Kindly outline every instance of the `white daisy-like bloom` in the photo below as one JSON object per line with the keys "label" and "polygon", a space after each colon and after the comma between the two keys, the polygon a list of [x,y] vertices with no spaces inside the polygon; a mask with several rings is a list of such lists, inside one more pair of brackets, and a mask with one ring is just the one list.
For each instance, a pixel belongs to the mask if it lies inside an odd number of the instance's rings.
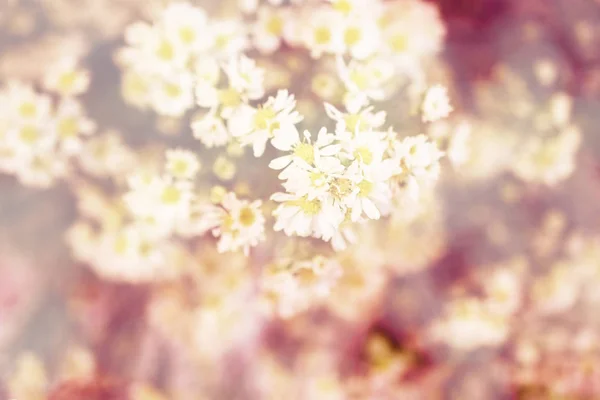
{"label": "white daisy-like bloom", "polygon": [[246,27],[243,21],[233,20],[223,20],[221,21],[209,22],[209,28],[215,41],[210,53],[212,54],[220,59],[227,59],[239,55],[248,47],[249,43]]}
{"label": "white daisy-like bloom", "polygon": [[430,181],[437,179],[439,172],[439,161],[444,154],[443,152],[439,150],[436,144],[428,139],[426,135],[420,135],[408,137],[397,143],[394,149],[395,153],[394,157],[396,161],[396,165],[399,169],[397,174],[408,174],[420,180]]}
{"label": "white daisy-like bloom", "polygon": [[344,98],[344,104],[349,112],[355,113],[359,110],[367,106],[371,100],[380,101],[385,99],[386,93],[385,87],[394,75],[394,64],[387,60],[380,58],[374,58],[365,61],[351,60],[347,65],[342,57],[336,57],[336,64],[337,72],[345,87],[347,92]]}
{"label": "white daisy-like bloom", "polygon": [[243,251],[248,256],[250,248],[255,246],[265,239],[264,228],[265,218],[261,210],[262,205],[262,201],[258,200],[252,202],[238,199],[235,193],[229,192],[224,197],[218,205],[202,207],[202,214],[199,221],[199,226],[212,232],[213,236],[219,238],[217,245],[217,250],[222,253],[227,252]]}
{"label": "white daisy-like bloom", "polygon": [[127,103],[142,110],[150,106],[150,97],[149,93],[153,77],[150,73],[129,69],[131,70],[126,70],[122,76],[121,89],[121,94]]}
{"label": "white daisy-like bloom", "polygon": [[194,178],[200,170],[201,166],[197,156],[191,151],[182,149],[172,149],[166,151],[166,171],[176,179],[189,180]]}
{"label": "white daisy-like bloom", "polygon": [[84,143],[80,152],[76,154],[77,160],[79,164],[85,172],[93,176],[120,178],[135,165],[135,156],[132,150],[126,146],[121,135],[114,131],[107,131],[100,135],[92,138]]}
{"label": "white daisy-like bloom", "polygon": [[[41,123],[44,121],[33,121],[17,125],[12,125],[7,131],[4,138],[4,143],[12,149],[12,151],[17,153],[19,157],[29,160],[35,155],[41,153],[53,152],[57,139],[54,130],[46,130],[46,125]],[[50,124],[50,120],[46,123]]]}
{"label": "white daisy-like bloom", "polygon": [[96,124],[84,115],[84,111],[82,105],[77,101],[71,98],[65,98],[60,103],[56,111],[56,115],[52,122],[52,126],[59,143],[60,148],[66,153],[70,155],[78,153],[82,147],[82,136],[88,136],[92,134],[96,131]]}
{"label": "white daisy-like bloom", "polygon": [[170,177],[163,177],[146,173],[140,173],[129,177],[128,182],[129,190],[122,198],[131,215],[141,224],[147,225],[147,230],[161,236],[167,236],[174,232],[178,225],[189,218],[191,205],[194,197],[191,182],[184,180],[174,180]]}
{"label": "white daisy-like bloom", "polygon": [[257,19],[253,27],[252,36],[254,45],[262,54],[270,54],[277,50],[281,44],[285,26],[290,17],[289,10],[270,7],[262,7],[258,10]]}
{"label": "white daisy-like bloom", "polygon": [[574,127],[568,127],[559,134],[551,138],[533,137],[528,139],[518,153],[515,161],[511,166],[513,173],[522,180],[529,182],[538,182],[550,186],[556,185],[569,177],[575,169],[575,158],[581,142],[581,134],[578,128]]}
{"label": "white daisy-like bloom", "polygon": [[193,84],[193,80],[191,75],[187,73],[180,73],[165,76],[161,79],[156,79],[152,81],[150,88],[150,100],[153,107],[159,114],[174,117],[180,117],[187,111],[191,109],[194,103],[194,98],[192,90]]}
{"label": "white daisy-like bloom", "polygon": [[191,52],[205,51],[213,45],[213,38],[207,24],[208,19],[204,10],[187,3],[171,3],[164,11],[161,17],[160,24],[165,31],[165,35],[175,42],[179,46]]}
{"label": "white daisy-like bloom", "polygon": [[383,9],[379,23],[382,29],[383,41],[387,51],[393,56],[401,58],[405,62],[419,62],[422,58],[434,56],[441,50],[446,31],[438,9],[435,5],[419,0],[403,0],[405,1],[384,2]]}
{"label": "white daisy-like bloom", "polygon": [[173,268],[173,260],[181,258],[182,249],[173,243],[164,239],[158,240],[142,226],[130,225],[114,231],[102,231],[97,234],[94,252],[91,259],[83,261],[88,262],[94,271],[103,278],[111,280],[138,283],[169,279],[176,277],[179,272],[178,268]]}
{"label": "white daisy-like bloom", "polygon": [[238,138],[242,145],[252,145],[255,157],[260,157],[264,153],[267,141],[271,139],[274,146],[281,146],[281,143],[285,143],[288,137],[296,138],[298,135],[297,129],[295,125],[302,121],[303,117],[295,110],[296,102],[294,96],[289,94],[287,90],[280,90],[275,97],[270,97],[263,105],[258,108],[254,108],[248,105],[237,108],[232,114],[228,121],[228,128],[234,137]]}
{"label": "white daisy-like bloom", "polygon": [[219,92],[217,88],[221,74],[221,68],[216,60],[210,57],[202,57],[195,62],[193,71],[193,75],[196,81],[195,88],[196,101],[199,106],[206,108],[216,107],[219,103]]}
{"label": "white daisy-like bloom", "polygon": [[276,158],[270,162],[269,167],[276,170],[283,170],[281,174],[279,175],[280,179],[287,179],[287,170],[290,165],[298,166],[306,169],[313,165],[317,165],[322,168],[328,168],[337,165],[339,162],[336,156],[340,149],[339,145],[334,143],[336,139],[335,134],[329,133],[324,126],[318,133],[316,141],[312,143],[310,132],[305,130],[303,134],[303,140],[301,140],[299,133],[295,130],[286,131],[284,135],[280,135],[277,139],[272,140],[273,146],[282,151],[288,151],[290,154]]}
{"label": "white daisy-like bloom", "polygon": [[468,351],[483,347],[501,345],[507,338],[510,326],[509,321],[504,315],[495,313],[488,309],[485,303],[475,299],[468,298],[464,299],[457,299],[450,303],[447,311],[443,318],[435,323],[431,328],[430,333],[433,339],[444,343],[458,350]]}
{"label": "white daisy-like bloom", "polygon": [[5,88],[5,94],[6,108],[11,111],[6,115],[11,124],[40,123],[48,121],[51,110],[51,99],[47,96],[36,92],[32,86],[18,81],[9,81]]}
{"label": "white daisy-like bloom", "polygon": [[267,307],[268,312],[273,312],[283,318],[289,318],[314,306],[328,297],[332,289],[338,281],[342,274],[342,269],[339,263],[335,260],[320,256],[316,256],[311,259],[295,261],[287,259],[278,260],[264,269],[262,280],[263,301]]}
{"label": "white daisy-like bloom", "polygon": [[79,95],[87,91],[90,81],[90,76],[88,71],[78,67],[78,60],[73,57],[69,57],[60,60],[56,63],[50,66],[43,79],[43,84],[45,89],[51,92],[57,93],[61,96],[66,97]]}
{"label": "white daisy-like bloom", "polygon": [[326,197],[322,200],[318,199],[309,200],[307,196],[299,196],[294,194],[282,193],[276,193],[271,196],[272,200],[280,203],[272,214],[277,218],[274,227],[274,231],[282,231],[289,236],[294,236],[307,237],[311,236],[328,241],[336,234],[339,226],[345,217],[345,211],[330,197]]}
{"label": "white daisy-like bloom", "polygon": [[63,178],[67,175],[69,166],[66,159],[56,156],[55,152],[49,151],[45,152],[41,151],[32,155],[28,158],[22,159],[16,171],[17,177],[23,186],[28,186],[42,188],[48,188],[58,179]]}
{"label": "white daisy-like bloom", "polygon": [[233,57],[226,63],[222,67],[228,79],[228,85],[223,88],[218,88],[219,74],[215,68],[215,61],[211,59],[197,63],[195,67],[198,77],[195,89],[196,101],[201,107],[210,108],[212,113],[217,113],[222,118],[226,120],[241,107],[247,106],[248,101],[260,99],[264,94],[264,70],[256,66],[255,61],[243,56]]}
{"label": "white daisy-like bloom", "polygon": [[422,118],[423,122],[433,122],[448,117],[453,110],[453,107],[451,106],[447,91],[447,88],[441,85],[434,85],[427,90],[421,108]]}
{"label": "white daisy-like bloom", "polygon": [[227,129],[222,119],[216,116],[212,111],[207,114],[195,117],[191,125],[194,137],[202,142],[207,148],[219,147],[224,146],[229,143],[231,139],[231,135]]}
{"label": "white daisy-like bloom", "polygon": [[364,60],[377,52],[380,41],[380,32],[376,23],[376,18],[366,15],[356,15],[346,20],[343,29],[343,44],[346,51],[352,58]]}
{"label": "white daisy-like bloom", "polygon": [[224,71],[228,77],[230,86],[234,89],[243,94],[244,98],[251,100],[257,100],[264,96],[264,75],[265,71],[257,66],[255,60],[249,58],[244,55],[239,55],[241,56],[231,58],[229,62],[225,64]]}
{"label": "white daisy-like bloom", "polygon": [[342,136],[347,133],[354,133],[358,131],[378,131],[385,123],[387,115],[385,111],[373,112],[374,108],[372,107],[361,109],[356,112],[342,112],[332,105],[328,103],[325,103],[325,108],[327,116],[336,122],[335,134]]}
{"label": "white daisy-like bloom", "polygon": [[391,203],[392,193],[388,181],[392,173],[391,168],[370,169],[371,173],[367,173],[367,171],[360,167],[360,163],[356,161],[349,168],[346,174],[353,182],[355,186],[351,195],[345,197],[345,201],[346,205],[351,212],[350,217],[353,222],[358,222],[363,215],[370,219],[378,219],[383,215],[388,215],[391,210]]}
{"label": "white daisy-like bloom", "polygon": [[141,22],[136,22],[127,28],[125,34],[125,39],[129,47],[122,48],[117,55],[118,61],[137,71],[148,73],[154,73],[162,75],[169,75],[174,71],[181,71],[185,69],[191,55],[190,50],[180,45],[174,38],[168,37],[162,29],[158,26],[154,26]]}
{"label": "white daisy-like bloom", "polygon": [[344,41],[342,33],[344,21],[341,15],[328,7],[323,7],[316,9],[312,9],[308,15],[302,16],[305,18],[302,30],[301,37],[303,44],[310,52],[312,57],[319,58],[324,54],[341,54],[344,50]]}

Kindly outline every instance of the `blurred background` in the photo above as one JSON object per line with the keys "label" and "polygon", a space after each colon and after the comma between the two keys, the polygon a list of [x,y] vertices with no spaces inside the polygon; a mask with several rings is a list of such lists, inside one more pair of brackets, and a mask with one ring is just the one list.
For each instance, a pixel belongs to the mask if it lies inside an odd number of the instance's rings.
{"label": "blurred background", "polygon": [[[398,110],[407,103],[401,94],[377,105],[400,133],[442,135],[463,123],[469,125],[468,156],[457,166],[444,160],[441,177],[424,212],[396,229],[373,228],[352,256],[351,268],[374,267],[371,273],[356,273],[360,288],[334,294],[330,303],[288,321],[253,318],[250,311],[231,325],[243,338],[216,335],[212,340],[237,343],[218,354],[189,360],[189,340],[178,336],[187,317],[180,294],[190,289],[185,281],[170,285],[109,282],[74,260],[64,236],[80,212],[70,182],[59,182],[47,189],[25,187],[14,176],[0,174],[0,399],[7,399],[19,384],[30,398],[71,399],[331,399],[600,399],[600,321],[598,289],[600,280],[600,0],[442,0],[429,2],[438,8],[447,32],[443,50],[427,67],[430,80],[448,87],[454,112],[446,122],[425,127],[416,118],[406,120]],[[195,150],[209,169],[218,154],[191,138],[189,124],[128,105],[121,93],[122,74],[113,57],[124,44],[123,33],[129,23],[151,18],[166,2],[155,0],[2,0],[0,7],[0,80],[40,81],[50,60],[74,54],[91,73],[90,89],[81,96],[87,114],[101,130],[118,132],[133,150],[157,142],[167,146],[182,145]],[[543,159],[532,167],[523,151],[533,145],[532,138],[554,144],[556,127],[577,130],[581,138],[575,154],[566,154],[564,162],[542,168]],[[246,154],[237,160],[236,182],[244,181],[264,196],[274,191],[275,177],[263,177],[264,162]],[[294,397],[281,394],[259,395],[259,387],[298,387],[291,382],[333,375],[335,384],[345,388],[338,397],[293,389]],[[510,316],[495,320],[473,317],[478,306],[462,300],[496,295],[499,305],[516,302]],[[308,126],[323,126],[325,118],[311,116],[311,81],[301,73],[291,79],[289,90],[303,100]],[[220,258],[201,244],[194,252],[202,264],[225,263],[234,276],[242,261],[235,255]],[[194,1],[214,16],[227,15],[238,6],[235,2]],[[559,141],[548,152],[559,159],[567,146]],[[286,48],[272,58],[288,57]],[[207,176],[207,185],[220,180]]]}

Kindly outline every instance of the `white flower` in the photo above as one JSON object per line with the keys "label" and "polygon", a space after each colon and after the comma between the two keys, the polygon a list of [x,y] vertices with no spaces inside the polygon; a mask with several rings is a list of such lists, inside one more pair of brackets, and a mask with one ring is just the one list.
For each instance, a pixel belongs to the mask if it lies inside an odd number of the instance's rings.
{"label": "white flower", "polygon": [[285,143],[288,137],[294,138],[298,136],[297,130],[295,125],[300,122],[302,118],[299,113],[294,110],[296,104],[294,96],[289,94],[286,90],[280,90],[275,97],[270,97],[267,102],[257,109],[249,106],[243,106],[234,111],[230,117],[228,123],[228,127],[233,136],[239,138],[242,145],[252,144],[255,157],[260,157],[264,152],[268,140],[272,138],[272,142],[275,147],[280,146]]}
{"label": "white flower", "polygon": [[377,130],[384,125],[386,118],[386,113],[383,111],[373,113],[373,107],[369,107],[355,112],[342,112],[329,103],[325,103],[325,108],[327,116],[336,122],[336,126],[335,133],[342,136],[346,133],[354,134],[357,131],[370,131]]}
{"label": "white flower", "polygon": [[322,201],[318,199],[309,200],[306,196],[297,196],[292,194],[276,193],[271,196],[272,200],[282,203],[274,210],[273,215],[277,218],[274,227],[274,231],[283,231],[286,235],[291,236],[295,235],[303,237],[313,236],[328,241],[337,233],[338,227],[344,218],[344,213],[342,209],[330,199],[326,199]]}
{"label": "white flower", "polygon": [[204,207],[200,220],[200,224],[208,230],[211,230],[213,235],[219,238],[217,248],[219,252],[231,252],[241,250],[248,256],[250,247],[254,247],[265,238],[264,233],[265,218],[261,211],[262,202],[259,200],[252,202],[245,200],[239,200],[234,193],[229,192],[225,195],[219,206],[212,206]]}
{"label": "white flower", "polygon": [[354,162],[348,169],[347,175],[349,176],[356,186],[351,195],[346,197],[345,201],[350,211],[350,217],[353,222],[359,221],[363,214],[370,219],[378,219],[383,215],[389,214],[391,207],[391,199],[392,195],[388,181],[391,171],[386,174],[381,173],[377,174],[365,174],[365,171],[361,169],[358,162]]}
{"label": "white flower", "polygon": [[248,58],[244,55],[240,55],[239,57],[234,57],[224,66],[224,70],[228,77],[230,86],[243,95],[243,97],[251,100],[255,100],[264,96],[264,88],[263,84],[264,78],[264,70],[258,67],[253,59]]}
{"label": "white flower", "polygon": [[328,8],[323,7],[319,9],[314,9],[310,14],[306,16],[305,24],[301,37],[304,44],[309,50],[314,58],[320,58],[323,53],[336,54],[341,54],[344,49],[344,42],[341,32],[344,21],[338,13]]}
{"label": "white flower", "polygon": [[386,93],[384,89],[394,75],[395,66],[389,61],[379,58],[375,58],[365,61],[351,60],[347,65],[344,61],[342,57],[336,57],[336,64],[337,71],[347,91],[344,101],[345,106],[351,113],[355,113],[368,104],[370,100],[374,100],[379,101],[384,99]]}
{"label": "white flower", "polygon": [[72,57],[59,60],[61,61],[51,65],[44,77],[44,86],[47,90],[58,93],[59,95],[67,97],[80,95],[86,91],[90,82],[90,77],[88,71],[78,68],[76,59]]}
{"label": "white flower", "polygon": [[125,33],[125,39],[130,46],[120,50],[118,56],[120,61],[126,65],[138,71],[149,73],[156,73],[169,76],[174,70],[184,70],[190,57],[190,51],[178,43],[174,38],[168,37],[160,27],[138,22],[128,27]]}
{"label": "white flower", "polygon": [[238,55],[248,46],[248,41],[246,29],[242,21],[230,20],[211,22],[209,28],[213,35],[214,41],[213,51],[215,55],[222,59]]}
{"label": "white flower", "polygon": [[253,30],[253,42],[255,46],[261,53],[268,54],[272,53],[277,50],[280,46],[283,34],[284,27],[289,18],[289,14],[286,10],[268,7],[261,7],[258,11],[258,17]]}
{"label": "white flower", "polygon": [[125,203],[129,211],[140,223],[145,224],[148,230],[162,236],[171,234],[178,224],[189,218],[193,196],[191,182],[184,180],[175,181],[168,177],[162,177],[141,173],[128,178],[129,190],[123,197]]}
{"label": "white flower", "polygon": [[214,115],[213,113],[209,113],[202,116],[195,118],[192,124],[192,128],[194,137],[202,142],[208,148],[224,146],[230,141],[231,137],[222,120]]}
{"label": "white flower", "polygon": [[[313,144],[311,141],[311,135],[309,131],[304,131],[304,140],[300,140],[300,137],[297,131],[288,131],[286,135],[281,135],[277,140],[273,139],[272,144],[278,149],[284,151],[290,151],[291,154],[274,159],[270,162],[269,167],[276,170],[284,169],[292,164],[301,168],[309,168],[314,165],[324,169],[334,169],[339,165],[339,161],[335,155],[340,151],[340,146],[334,143],[335,139],[335,135],[328,133],[326,128],[322,128],[317,135],[317,139]],[[286,169],[280,175],[280,179],[286,179]]]}
{"label": "white flower", "polygon": [[202,51],[208,49],[213,43],[213,39],[207,26],[207,17],[205,12],[201,8],[195,7],[187,3],[172,3],[165,9],[160,22],[165,31],[167,37],[177,43],[179,47],[186,48],[190,51]]}
{"label": "white flower", "polygon": [[447,117],[453,110],[453,108],[450,103],[446,88],[440,85],[436,85],[429,88],[426,93],[421,108],[423,122],[433,122]]}
{"label": "white flower", "polygon": [[10,111],[8,118],[16,123],[39,123],[47,121],[49,117],[51,108],[51,99],[47,96],[36,93],[33,87],[24,84],[20,82],[12,81],[6,85],[6,96],[5,98],[7,102],[6,106]]}
{"label": "white flower", "polygon": [[166,168],[167,172],[177,179],[193,179],[200,169],[200,163],[196,155],[192,152],[188,150],[178,149],[173,149],[166,152]]}
{"label": "white flower", "polygon": [[56,112],[56,116],[53,122],[53,127],[56,136],[60,142],[60,147],[68,154],[75,154],[81,149],[82,143],[81,136],[88,136],[95,132],[97,125],[83,114],[83,108],[80,103],[72,99],[67,98],[60,103]]}
{"label": "white flower", "polygon": [[157,79],[151,83],[150,90],[151,101],[154,108],[159,114],[174,117],[182,116],[185,112],[192,108],[194,101],[192,90],[192,86],[193,80],[190,74],[186,73],[172,74],[162,79]]}
{"label": "white flower", "polygon": [[380,40],[379,31],[375,19],[364,15],[356,15],[346,21],[343,30],[343,44],[352,57],[358,59],[366,59],[378,50]]}
{"label": "white flower", "polygon": [[436,6],[422,1],[409,0],[400,2],[385,2],[380,23],[383,31],[384,43],[391,54],[399,57],[417,60],[437,54],[441,49],[446,31]]}

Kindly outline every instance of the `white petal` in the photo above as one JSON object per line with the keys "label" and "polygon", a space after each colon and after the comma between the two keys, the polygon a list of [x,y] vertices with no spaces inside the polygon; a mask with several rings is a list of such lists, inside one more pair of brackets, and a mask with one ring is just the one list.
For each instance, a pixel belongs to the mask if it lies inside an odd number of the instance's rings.
{"label": "white petal", "polygon": [[279,129],[274,133],[274,136],[270,143],[279,150],[284,151],[290,151],[294,145],[299,142],[299,133],[296,127],[290,124]]}
{"label": "white petal", "polygon": [[269,168],[276,170],[281,170],[290,164],[292,160],[291,161],[291,156],[287,155],[285,156],[279,157],[273,160],[269,163]]}
{"label": "white petal", "polygon": [[379,211],[375,205],[371,200],[367,199],[363,199],[362,202],[363,210],[367,216],[369,218],[375,220],[379,219],[381,215]]}

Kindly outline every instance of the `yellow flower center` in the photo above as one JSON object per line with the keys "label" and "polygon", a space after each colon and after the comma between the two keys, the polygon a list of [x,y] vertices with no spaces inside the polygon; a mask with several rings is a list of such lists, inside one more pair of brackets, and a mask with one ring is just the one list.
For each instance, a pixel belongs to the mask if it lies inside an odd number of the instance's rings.
{"label": "yellow flower center", "polygon": [[349,27],[345,32],[344,37],[344,41],[347,46],[352,46],[359,42],[361,38],[362,35],[360,29],[356,27]]}
{"label": "yellow flower center", "polygon": [[39,138],[39,132],[37,128],[33,126],[25,126],[21,129],[20,133],[20,137],[22,141],[28,144],[32,144],[36,142]]}
{"label": "yellow flower center", "polygon": [[275,36],[279,36],[282,34],[283,30],[283,21],[281,17],[277,16],[272,16],[269,20],[266,25],[266,29],[268,33]]}
{"label": "yellow flower center", "polygon": [[181,198],[181,191],[175,187],[173,186],[167,186],[163,191],[161,198],[162,202],[169,205],[175,204],[179,202]]}
{"label": "yellow flower center", "polygon": [[114,245],[114,251],[118,254],[122,255],[125,254],[129,246],[129,242],[126,236],[124,235],[120,235],[120,236],[116,238]]}
{"label": "yellow flower center", "polygon": [[368,83],[369,81],[367,75],[358,71],[354,70],[350,72],[350,80],[359,88],[357,89],[363,90],[367,88],[368,87]]}
{"label": "yellow flower center", "polygon": [[339,178],[335,178],[330,188],[330,194],[336,199],[340,200],[344,198],[349,195],[352,191],[352,185],[351,180]]}
{"label": "yellow flower center", "polygon": [[346,116],[344,120],[346,124],[347,130],[353,133],[359,128],[360,129],[363,125],[361,120],[361,116],[357,114],[351,114]]}
{"label": "yellow flower center", "polygon": [[373,183],[366,180],[363,180],[357,185],[359,189],[359,196],[362,197],[368,197],[372,192],[374,187]]}
{"label": "yellow flower center", "polygon": [[35,104],[31,102],[26,102],[22,104],[21,104],[19,108],[19,113],[22,117],[26,118],[30,118],[35,116],[37,112],[37,108]]}
{"label": "yellow flower center", "polygon": [[189,170],[189,165],[185,160],[181,159],[177,160],[175,160],[172,164],[171,169],[173,174],[180,177],[183,176],[187,175],[187,174]]}
{"label": "yellow flower center", "polygon": [[77,72],[73,71],[71,71],[64,74],[59,78],[57,87],[62,91],[68,91],[72,89],[78,76]]}
{"label": "yellow flower center", "polygon": [[298,200],[290,202],[291,204],[296,206],[300,208],[303,213],[310,216],[317,215],[321,210],[321,204],[319,200],[308,200],[305,196],[305,198]]}
{"label": "yellow flower center", "polygon": [[331,39],[331,32],[329,28],[327,27],[319,27],[315,29],[314,34],[314,39],[316,44],[323,45],[329,43]]}
{"label": "yellow flower center", "polygon": [[349,14],[352,10],[353,9],[351,1],[347,0],[338,0],[334,2],[333,7],[335,10],[341,13],[345,14]]}
{"label": "yellow flower center", "polygon": [[229,89],[220,90],[218,95],[220,103],[227,107],[236,107],[241,103],[241,99],[239,94],[236,90],[232,88],[227,88]]}
{"label": "yellow flower center", "polygon": [[326,176],[324,173],[320,172],[311,172],[310,175],[310,179],[313,185],[317,187],[319,187],[325,184],[326,182]]}
{"label": "yellow flower center", "polygon": [[255,223],[256,219],[256,215],[254,211],[249,207],[245,207],[240,210],[239,219],[241,224],[246,227],[252,226]]}
{"label": "yellow flower center", "polygon": [[172,45],[166,41],[163,41],[159,46],[156,53],[159,59],[163,60],[164,61],[169,61],[173,59],[175,54],[175,53],[174,49]]}
{"label": "yellow flower center", "polygon": [[222,34],[220,35],[218,35],[215,40],[215,45],[218,49],[222,49],[226,48],[230,41],[230,37],[228,35]]}
{"label": "yellow flower center", "polygon": [[58,125],[58,133],[61,138],[68,138],[73,137],[77,135],[79,126],[76,119],[72,117],[66,118],[60,121]]}
{"label": "yellow flower center", "polygon": [[407,39],[406,35],[402,34],[397,34],[390,39],[389,43],[393,51],[400,53],[406,51],[408,42]]}
{"label": "yellow flower center", "polygon": [[166,83],[164,86],[164,90],[166,95],[171,98],[176,98],[182,95],[182,91],[181,87],[175,84],[170,83]]}
{"label": "yellow flower center", "polygon": [[304,161],[310,164],[314,161],[314,147],[310,144],[301,142],[296,145],[294,149],[294,155],[298,157]]}
{"label": "yellow flower center", "polygon": [[373,159],[373,155],[369,148],[365,147],[360,147],[355,150],[354,154],[355,158],[357,158],[361,159],[364,164],[368,165],[372,163]]}
{"label": "yellow flower center", "polygon": [[190,44],[194,42],[196,38],[196,34],[194,30],[190,27],[184,27],[180,29],[179,34],[181,41],[186,44]]}
{"label": "yellow flower center", "polygon": [[256,113],[254,117],[254,123],[257,128],[261,130],[265,130],[269,128],[271,122],[276,115],[275,111],[269,107],[264,108],[259,108]]}

